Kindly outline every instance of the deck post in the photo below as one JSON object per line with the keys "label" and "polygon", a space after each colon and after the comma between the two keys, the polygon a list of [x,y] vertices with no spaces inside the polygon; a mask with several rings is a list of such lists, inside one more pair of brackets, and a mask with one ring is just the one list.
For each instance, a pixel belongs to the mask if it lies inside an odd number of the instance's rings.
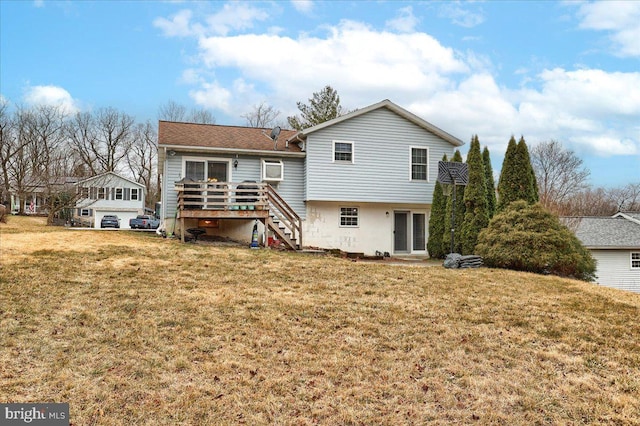
{"label": "deck post", "polygon": [[184,217],[182,217],[180,218],[181,224],[181,242],[184,243],[185,241],[185,234],[184,221]]}

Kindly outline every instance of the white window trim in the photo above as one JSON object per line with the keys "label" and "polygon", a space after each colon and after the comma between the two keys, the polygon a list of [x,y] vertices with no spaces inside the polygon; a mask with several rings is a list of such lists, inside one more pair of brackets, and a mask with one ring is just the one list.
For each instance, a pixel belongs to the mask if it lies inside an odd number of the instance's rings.
{"label": "white window trim", "polygon": [[[282,160],[278,159],[265,158],[261,160],[261,173],[262,181],[275,181],[279,182],[284,180],[284,164]],[[266,165],[268,164],[273,166],[278,164],[280,167],[280,178],[268,178],[266,175]]]}
{"label": "white window trim", "polygon": [[[354,164],[355,162],[355,145],[354,141],[333,140],[332,143],[332,163],[345,164]],[[336,160],[335,157],[336,152],[335,148],[337,143],[348,144],[352,145],[351,146],[351,161],[343,160]]]}
{"label": "white window trim", "polygon": [[[141,189],[139,188],[131,188],[130,193],[130,200],[135,201],[141,201],[140,192]],[[134,190],[136,194],[136,198],[134,198],[133,193],[134,195]]]}
{"label": "white window trim", "polygon": [[[409,146],[409,181],[416,182],[424,182],[429,183],[431,182],[430,175],[430,151],[429,147],[421,146]],[[413,149],[422,149],[426,150],[427,155],[426,162],[427,160],[426,167],[426,180],[417,179],[413,179],[412,172],[413,161],[412,157],[412,153]]]}
{"label": "white window trim", "polygon": [[[91,217],[91,209],[87,208],[81,208],[80,211],[80,217]],[[86,211],[86,215],[85,213]]]}
{"label": "white window trim", "polygon": [[[640,266],[633,266],[633,262],[636,261],[636,262],[640,262],[640,252],[630,252],[630,269],[634,270],[639,269],[640,269]],[[634,254],[637,255],[637,259],[634,259]]]}
{"label": "white window trim", "polygon": [[183,179],[186,175],[186,161],[199,162],[205,162],[205,181],[208,177],[207,175],[207,170],[206,163],[210,161],[217,162],[224,162],[228,163],[227,169],[228,177],[228,181],[231,182],[233,181],[232,172],[233,174],[232,159],[228,158],[210,157],[203,157],[188,156],[182,157],[182,166],[181,175]]}
{"label": "white window trim", "polygon": [[[360,226],[360,207],[358,206],[346,206],[342,205],[344,206],[339,206],[339,209],[338,214],[339,212],[338,223],[340,228],[359,228]],[[342,211],[343,207],[345,209],[357,209],[357,214],[355,217],[358,223],[355,225],[343,225],[342,222]],[[348,216],[350,217],[354,217],[355,216]]]}
{"label": "white window trim", "polygon": [[[114,200],[123,201],[124,201],[124,188],[122,187],[115,187],[114,190]],[[118,190],[120,190],[120,197],[118,197]]]}

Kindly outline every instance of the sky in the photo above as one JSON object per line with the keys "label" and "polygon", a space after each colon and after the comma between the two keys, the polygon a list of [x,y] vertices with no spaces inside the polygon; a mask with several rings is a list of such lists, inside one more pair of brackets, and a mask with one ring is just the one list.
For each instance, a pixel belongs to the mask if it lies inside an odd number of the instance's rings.
{"label": "sky", "polygon": [[170,101],[212,111],[218,125],[246,125],[244,115],[263,102],[280,111],[280,119],[299,113],[295,103],[305,102],[328,84],[338,92],[344,110],[355,110],[388,99],[465,142],[460,152],[466,157],[471,137],[477,133],[482,146],[490,149],[494,170],[498,174],[510,136],[524,137],[530,149],[541,142],[555,140],[580,157],[591,173],[590,184],[595,187],[620,187],[630,183],[640,183],[640,1],[369,1],[125,1],[98,1],[0,0],[0,96],[11,105],[62,104],[70,113],[112,106],[135,117],[140,122],[157,120],[159,107]]}

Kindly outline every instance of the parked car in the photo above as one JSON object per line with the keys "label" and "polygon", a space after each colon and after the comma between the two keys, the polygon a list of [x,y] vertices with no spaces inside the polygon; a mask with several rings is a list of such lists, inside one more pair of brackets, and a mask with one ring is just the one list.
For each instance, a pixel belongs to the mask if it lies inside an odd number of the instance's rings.
{"label": "parked car", "polygon": [[157,229],[160,224],[159,220],[150,215],[139,215],[135,218],[130,219],[129,223],[130,229]]}
{"label": "parked car", "polygon": [[111,227],[116,228],[120,228],[120,220],[117,215],[104,215],[101,221],[101,228],[106,228]]}

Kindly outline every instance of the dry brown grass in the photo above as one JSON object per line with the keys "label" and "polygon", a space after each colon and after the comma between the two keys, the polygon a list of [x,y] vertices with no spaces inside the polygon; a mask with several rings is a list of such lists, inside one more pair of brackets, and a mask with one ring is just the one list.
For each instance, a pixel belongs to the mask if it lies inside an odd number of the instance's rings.
{"label": "dry brown grass", "polygon": [[0,224],[0,402],[69,402],[73,425],[189,424],[367,424],[640,424],[640,295],[611,290],[576,281],[490,269],[468,270],[394,266],[279,252],[188,244],[140,233],[65,230],[32,226],[25,218],[9,217],[9,224]]}

